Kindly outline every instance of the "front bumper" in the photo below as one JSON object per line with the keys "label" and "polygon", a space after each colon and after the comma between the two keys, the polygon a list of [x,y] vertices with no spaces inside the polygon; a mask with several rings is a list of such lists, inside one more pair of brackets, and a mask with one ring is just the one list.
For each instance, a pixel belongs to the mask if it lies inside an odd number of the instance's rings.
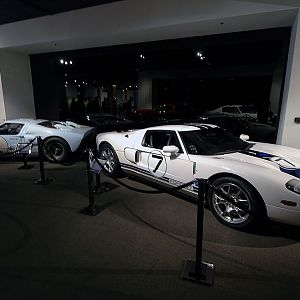
{"label": "front bumper", "polygon": [[295,210],[278,207],[270,205],[266,205],[267,213],[270,220],[274,221],[291,225],[300,226],[300,212],[299,210]]}

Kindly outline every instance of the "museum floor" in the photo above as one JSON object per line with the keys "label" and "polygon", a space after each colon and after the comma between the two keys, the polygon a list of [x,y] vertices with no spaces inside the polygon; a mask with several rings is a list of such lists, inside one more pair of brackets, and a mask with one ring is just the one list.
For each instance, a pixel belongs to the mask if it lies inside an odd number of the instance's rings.
{"label": "museum floor", "polygon": [[[33,185],[34,180],[39,178],[38,162],[32,162],[36,166],[30,170],[16,170],[22,163],[0,161],[0,300],[28,299],[173,299],[299,299],[300,289],[300,229],[273,224],[261,234],[245,233],[230,229],[218,223],[209,211],[205,210],[203,253],[203,261],[214,263],[216,270],[214,286],[207,286],[183,280],[179,278],[184,258],[195,258],[196,208],[193,204],[169,195],[150,195],[137,193],[119,186],[106,193],[95,196],[98,205],[103,206],[103,211],[93,217],[78,213],[88,203],[88,197],[85,164],[81,162],[69,167],[46,164],[46,175],[54,180],[48,186]],[[144,189],[149,188],[124,177],[124,182]],[[104,181],[112,181],[104,177]]]}

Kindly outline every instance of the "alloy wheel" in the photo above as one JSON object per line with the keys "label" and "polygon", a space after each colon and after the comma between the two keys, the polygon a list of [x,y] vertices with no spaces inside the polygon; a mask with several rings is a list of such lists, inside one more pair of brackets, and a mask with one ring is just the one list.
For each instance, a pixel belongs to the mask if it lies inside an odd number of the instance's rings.
{"label": "alloy wheel", "polygon": [[[212,204],[215,211],[225,222],[232,224],[240,224],[244,222],[249,218],[249,214],[245,212],[233,204],[230,203],[214,192],[213,191],[212,198]],[[250,199],[246,191],[238,185],[233,183],[224,183],[217,186],[220,189],[226,194],[233,198],[234,202],[238,203],[243,206],[248,210],[251,210]]]}

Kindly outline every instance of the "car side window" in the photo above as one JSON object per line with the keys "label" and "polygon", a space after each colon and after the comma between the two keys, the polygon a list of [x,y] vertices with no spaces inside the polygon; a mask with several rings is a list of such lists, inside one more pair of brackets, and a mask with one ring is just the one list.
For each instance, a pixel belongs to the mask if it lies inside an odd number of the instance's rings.
{"label": "car side window", "polygon": [[228,113],[236,113],[236,108],[234,107],[224,107],[222,111]]}
{"label": "car side window", "polygon": [[156,130],[150,131],[152,130],[148,131],[147,131],[144,137],[142,144],[142,146],[147,147],[153,148],[160,149],[162,150],[164,146],[173,145],[177,146],[179,148],[179,152],[182,152],[182,147],[181,149],[180,143],[174,131],[170,131],[164,130],[165,131]]}
{"label": "car side window", "polygon": [[15,123],[6,123],[0,126],[0,135],[18,135],[21,130],[23,126],[23,124]]}

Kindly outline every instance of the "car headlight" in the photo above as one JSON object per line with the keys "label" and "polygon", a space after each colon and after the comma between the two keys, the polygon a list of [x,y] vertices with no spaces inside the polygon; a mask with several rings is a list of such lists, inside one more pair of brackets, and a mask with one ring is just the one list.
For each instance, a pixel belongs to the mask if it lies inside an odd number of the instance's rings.
{"label": "car headlight", "polygon": [[300,194],[300,180],[294,179],[291,180],[286,183],[286,188],[290,190],[291,191],[296,192],[294,193]]}

